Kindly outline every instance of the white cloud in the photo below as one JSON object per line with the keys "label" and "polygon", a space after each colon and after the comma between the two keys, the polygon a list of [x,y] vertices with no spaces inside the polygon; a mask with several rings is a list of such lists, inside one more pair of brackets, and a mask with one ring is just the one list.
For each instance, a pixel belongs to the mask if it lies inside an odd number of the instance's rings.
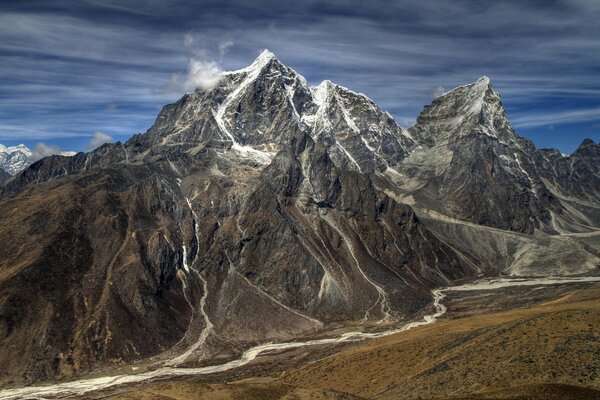
{"label": "white cloud", "polygon": [[166,93],[171,92],[192,91],[198,88],[205,90],[209,90],[215,87],[220,80],[223,72],[217,62],[210,60],[206,60],[195,57],[189,60],[188,70],[185,76],[178,74],[173,74],[168,83],[162,86],[160,92]]}
{"label": "white cloud", "polygon": [[438,86],[432,93],[432,99],[435,99],[446,93],[446,91],[443,86]]}
{"label": "white cloud", "polygon": [[184,37],[184,46],[188,48],[191,48],[193,44],[194,40],[194,39],[193,35],[189,34],[185,34]]}
{"label": "white cloud", "polygon": [[[217,86],[222,76],[223,71],[220,64],[224,56],[230,48],[234,45],[234,41],[230,39],[224,39],[217,43],[216,50],[211,51],[209,48],[202,46],[195,46],[198,41],[192,34],[185,34],[183,40],[184,46],[191,55],[185,75],[179,74],[172,74],[168,83],[162,86],[160,92],[166,93],[171,92],[192,91],[198,88],[205,90],[209,90]],[[216,53],[217,56],[210,55]]]}
{"label": "white cloud", "polygon": [[222,57],[226,54],[229,49],[230,48],[234,45],[234,41],[231,39],[227,39],[222,41],[218,44],[219,52],[220,57]]}
{"label": "white cloud", "polygon": [[55,145],[47,145],[43,143],[37,143],[30,157],[30,161],[34,162],[46,157],[54,155],[61,155],[70,156],[76,154],[73,152],[64,152],[59,146]]}
{"label": "white cloud", "polygon": [[198,59],[192,58],[189,63],[187,76],[183,82],[183,88],[186,90],[192,90],[199,87],[204,90],[209,90],[217,85],[221,77],[222,71],[219,65],[215,61]]}
{"label": "white cloud", "polygon": [[95,131],[93,137],[91,140],[86,146],[89,150],[93,150],[102,145],[106,143],[109,143],[113,141],[113,138],[109,135],[103,132],[97,131]]}

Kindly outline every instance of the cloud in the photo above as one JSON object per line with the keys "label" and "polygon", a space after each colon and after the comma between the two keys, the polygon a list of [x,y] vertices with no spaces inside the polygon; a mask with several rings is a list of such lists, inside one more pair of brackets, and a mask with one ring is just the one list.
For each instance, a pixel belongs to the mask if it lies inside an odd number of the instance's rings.
{"label": "cloud", "polygon": [[233,39],[227,39],[219,41],[216,47],[217,57],[212,56],[212,52],[209,48],[202,46],[197,46],[198,40],[190,33],[184,35],[183,42],[184,46],[191,55],[189,60],[186,74],[182,74],[176,73],[171,75],[169,82],[162,86],[159,91],[164,93],[175,92],[192,91],[198,88],[205,90],[210,90],[218,85],[223,73],[220,63],[227,52],[234,44]]}
{"label": "cloud", "polygon": [[443,95],[447,91],[441,86],[437,86],[437,88],[433,90],[431,94],[433,100]]}
{"label": "cloud", "polygon": [[215,87],[220,80],[223,72],[219,65],[215,61],[193,58],[189,61],[187,74],[183,77],[179,74],[173,74],[169,82],[161,87],[162,92],[173,92],[192,91],[198,88],[205,90],[209,90]]}
{"label": "cloud", "polygon": [[192,35],[188,33],[184,35],[184,46],[188,48],[191,48],[193,45],[194,39],[193,35]]}
{"label": "cloud", "polygon": [[515,118],[512,119],[512,125],[522,128],[556,125],[570,123],[577,123],[595,121],[600,120],[600,108],[592,108],[590,109],[586,109],[570,111],[552,111],[541,113],[533,113]]}
{"label": "cloud", "polygon": [[54,155],[72,155],[72,152],[64,152],[59,146],[55,145],[47,145],[41,142],[36,144],[35,148],[32,152],[30,159],[33,162],[37,161],[43,158]]}
{"label": "cloud", "polygon": [[90,141],[86,146],[90,151],[95,149],[106,143],[109,143],[113,141],[113,138],[109,135],[103,132],[98,131],[94,132],[93,138]]}
{"label": "cloud", "polygon": [[228,39],[221,41],[218,46],[219,54],[221,58],[225,56],[229,49],[234,45],[234,41],[231,39]]}

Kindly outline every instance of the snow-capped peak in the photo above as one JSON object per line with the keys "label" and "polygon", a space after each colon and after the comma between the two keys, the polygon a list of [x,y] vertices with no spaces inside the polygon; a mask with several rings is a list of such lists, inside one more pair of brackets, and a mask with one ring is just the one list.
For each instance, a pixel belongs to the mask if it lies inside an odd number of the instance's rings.
{"label": "snow-capped peak", "polygon": [[260,54],[253,62],[248,68],[250,70],[261,70],[273,60],[277,60],[277,59],[273,53],[266,49],[260,53]]}
{"label": "snow-capped peak", "polygon": [[437,98],[442,98],[447,96],[451,94],[460,92],[461,93],[466,90],[471,90],[476,91],[480,94],[483,95],[487,89],[491,87],[491,82],[490,78],[484,75],[476,81],[472,83],[467,84],[458,86],[444,93]]}
{"label": "snow-capped peak", "polygon": [[274,54],[270,50],[264,49],[258,56],[250,65],[244,68],[237,70],[224,72],[223,75],[229,75],[241,73],[247,73],[251,74],[256,75],[262,70],[273,60],[279,61]]}
{"label": "snow-capped peak", "polygon": [[20,145],[7,147],[3,145],[0,145],[0,168],[12,175],[24,169],[31,164],[30,159],[32,153],[31,150],[21,143]]}
{"label": "snow-capped peak", "polygon": [[[28,147],[23,144],[7,147],[1,144],[0,145],[0,168],[12,175],[14,175],[23,170],[33,163],[32,156],[33,152]],[[78,153],[71,151],[64,151],[56,154],[63,156],[73,156]]]}
{"label": "snow-capped peak", "polygon": [[490,79],[489,77],[484,75],[475,82],[475,84],[488,85],[491,83]]}
{"label": "snow-capped peak", "polygon": [[260,54],[255,61],[255,62],[261,60],[270,60],[277,57],[269,50],[267,49],[264,49]]}
{"label": "snow-capped peak", "polygon": [[330,90],[333,86],[333,82],[326,80],[322,82],[318,86],[312,87],[311,90],[313,96],[313,100],[319,107],[324,104],[328,96]]}
{"label": "snow-capped peak", "polygon": [[0,153],[11,154],[11,153],[20,152],[24,154],[28,157],[32,154],[31,150],[26,146],[23,144],[19,144],[21,145],[7,147],[1,144],[0,145]]}

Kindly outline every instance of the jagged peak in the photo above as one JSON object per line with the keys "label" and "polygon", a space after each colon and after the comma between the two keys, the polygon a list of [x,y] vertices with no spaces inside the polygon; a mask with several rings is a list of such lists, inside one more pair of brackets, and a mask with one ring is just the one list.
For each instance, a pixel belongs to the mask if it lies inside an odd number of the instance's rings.
{"label": "jagged peak", "polygon": [[489,77],[484,75],[485,76],[483,76],[477,80],[474,84],[479,85],[486,85],[486,86],[491,84],[491,81]]}
{"label": "jagged peak", "polygon": [[283,65],[271,51],[265,49],[260,53],[250,65],[244,68],[237,70],[224,72],[224,75],[236,74],[241,73],[257,73],[264,69],[268,65],[273,61]]}
{"label": "jagged peak", "polygon": [[487,90],[491,88],[491,81],[489,77],[484,75],[476,81],[468,84],[458,86],[442,94],[439,98],[442,98],[455,93],[461,92],[465,90],[473,90],[478,92],[479,94],[484,95]]}
{"label": "jagged peak", "polygon": [[21,144],[14,146],[7,147],[1,144],[0,145],[0,152],[7,153],[11,153],[19,151],[27,155],[31,154],[31,150],[25,145]]}
{"label": "jagged peak", "polygon": [[373,107],[378,107],[376,103],[366,95],[360,92],[357,92],[350,89],[341,85],[335,83],[329,80],[324,80],[318,85],[311,88],[314,96],[316,104],[320,104],[327,99],[330,93],[336,94],[334,93],[337,91],[348,94],[362,98],[365,102],[369,103]]}
{"label": "jagged peak", "polygon": [[249,68],[254,69],[261,69],[263,68],[273,60],[279,61],[275,55],[275,54],[268,50],[269,49],[264,49],[256,58],[253,62],[249,67]]}
{"label": "jagged peak", "polygon": [[585,152],[588,150],[593,149],[599,148],[600,150],[600,145],[595,142],[590,138],[585,138],[578,147],[573,154]]}
{"label": "jagged peak", "polygon": [[276,58],[275,54],[269,50],[268,49],[264,49],[259,55],[255,61],[260,60],[269,60],[271,59]]}

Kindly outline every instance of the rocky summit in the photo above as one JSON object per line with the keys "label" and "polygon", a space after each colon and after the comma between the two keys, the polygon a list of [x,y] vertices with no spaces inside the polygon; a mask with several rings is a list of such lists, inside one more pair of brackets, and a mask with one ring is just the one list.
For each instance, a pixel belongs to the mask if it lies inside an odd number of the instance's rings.
{"label": "rocky summit", "polygon": [[600,229],[600,144],[587,140],[570,156],[536,146],[513,131],[498,94],[487,77],[444,94],[424,108],[414,127],[404,128],[366,96],[328,81],[314,87],[266,50],[247,68],[223,74],[218,84],[210,90],[197,89],[162,109],[151,129],[122,143],[106,144],[89,153],[43,158],[12,177],[0,177],[0,382],[13,385],[66,378],[143,362],[147,365],[192,366],[231,359],[255,344],[323,335],[335,329],[358,326],[375,331],[434,312],[432,289],[465,279],[507,275],[518,276],[567,275],[597,272],[600,262],[597,251],[564,235]]}

